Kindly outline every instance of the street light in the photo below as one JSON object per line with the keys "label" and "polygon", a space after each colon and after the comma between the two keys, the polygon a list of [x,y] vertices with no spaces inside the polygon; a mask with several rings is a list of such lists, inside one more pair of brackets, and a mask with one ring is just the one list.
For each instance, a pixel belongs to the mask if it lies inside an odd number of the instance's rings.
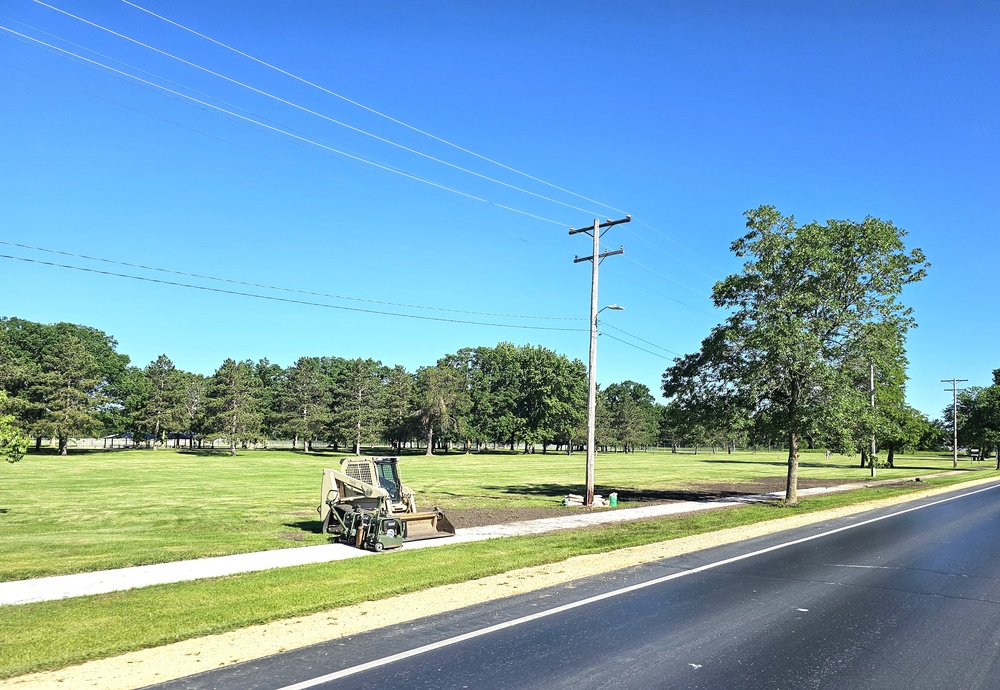
{"label": "street light", "polygon": [[622,306],[613,303],[598,310],[593,310],[590,327],[589,380],[588,409],[588,421],[586,455],[586,485],[584,501],[584,505],[593,506],[594,491],[595,430],[596,420],[596,359],[598,314],[606,309],[617,310],[625,310]]}

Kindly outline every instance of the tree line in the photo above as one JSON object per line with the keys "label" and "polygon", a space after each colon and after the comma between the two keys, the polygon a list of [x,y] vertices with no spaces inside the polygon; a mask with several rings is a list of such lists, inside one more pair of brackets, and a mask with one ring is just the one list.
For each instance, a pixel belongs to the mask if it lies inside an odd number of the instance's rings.
{"label": "tree line", "polygon": [[[210,377],[178,369],[165,353],[144,367],[133,366],[112,337],[92,327],[65,323],[43,324],[16,318],[0,318],[0,445],[13,458],[32,441],[39,448],[43,439],[57,439],[59,454],[66,454],[72,438],[126,434],[152,448],[168,444],[199,446],[221,440],[234,454],[239,448],[284,438],[307,452],[317,444],[360,453],[361,445],[424,446],[427,453],[460,445],[466,449],[507,448],[572,450],[586,438],[586,370],[583,363],[539,346],[500,343],[494,347],[464,348],[414,372],[367,358],[303,357],[286,368],[270,362],[226,359]],[[599,395],[598,436],[600,445],[631,450],[658,441],[662,411],[646,386],[630,381],[608,385]]]}

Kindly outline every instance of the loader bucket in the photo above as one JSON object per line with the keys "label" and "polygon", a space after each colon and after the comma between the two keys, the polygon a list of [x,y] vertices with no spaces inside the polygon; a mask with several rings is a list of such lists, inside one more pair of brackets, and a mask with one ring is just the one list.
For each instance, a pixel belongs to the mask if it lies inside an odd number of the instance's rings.
{"label": "loader bucket", "polygon": [[454,536],[456,532],[454,527],[440,509],[436,508],[430,511],[411,513],[398,513],[394,515],[402,520],[404,525],[405,542],[444,537]]}

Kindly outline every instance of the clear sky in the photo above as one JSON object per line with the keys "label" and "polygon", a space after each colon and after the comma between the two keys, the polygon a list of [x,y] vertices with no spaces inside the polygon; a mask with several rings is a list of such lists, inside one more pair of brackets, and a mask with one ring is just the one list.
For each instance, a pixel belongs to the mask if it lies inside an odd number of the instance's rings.
{"label": "clear sky", "polygon": [[370,357],[414,370],[460,348],[509,342],[542,345],[586,362],[591,266],[572,259],[591,254],[590,238],[567,230],[630,213],[634,220],[607,232],[601,247],[626,249],[600,265],[600,303],[626,307],[603,313],[597,378],[603,384],[632,378],[658,392],[660,377],[675,355],[692,351],[724,315],[710,304],[712,284],[740,267],[728,248],[744,231],[743,211],[767,203],[803,221],[875,216],[895,222],[932,263],[927,279],[903,292],[920,326],[909,336],[909,403],[935,418],[950,400],[940,379],[958,377],[983,386],[1000,365],[997,266],[1000,246],[1000,2],[957,2],[429,2],[78,0],[5,0],[0,12],[0,255],[0,285],[0,315],[90,325],[111,334],[138,367],[165,353],[182,369],[209,374],[227,357],[291,364],[300,356]]}

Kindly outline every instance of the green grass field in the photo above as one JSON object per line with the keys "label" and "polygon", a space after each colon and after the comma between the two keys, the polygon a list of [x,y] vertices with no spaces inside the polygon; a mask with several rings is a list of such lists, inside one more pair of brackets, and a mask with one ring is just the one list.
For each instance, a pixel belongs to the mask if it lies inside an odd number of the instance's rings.
{"label": "green grass field", "polygon": [[[225,452],[188,453],[171,450],[80,452],[62,458],[53,454],[27,455],[20,464],[0,466],[0,581],[287,547],[325,543],[328,538],[318,533],[319,486],[322,467],[336,466],[341,455],[302,454],[289,451],[245,451],[232,458]],[[400,467],[404,482],[417,491],[419,506],[440,505],[443,509],[533,506],[557,507],[565,494],[583,490],[584,455],[539,454],[453,454],[440,456],[406,455]],[[706,483],[743,481],[785,475],[785,461],[782,453],[641,453],[631,454],[599,454],[596,463],[597,493],[676,491]],[[870,471],[858,468],[853,458],[805,454],[799,476],[843,481],[868,478]],[[900,478],[952,469],[950,457],[898,457],[895,470],[879,470],[879,478]]]}
{"label": "green grass field", "polygon": [[[170,451],[121,451],[68,456],[30,455],[17,465],[1,467],[0,500],[0,572],[8,579],[326,542],[316,531],[320,469],[336,464],[336,458],[277,451],[195,455]],[[598,553],[909,492],[986,476],[987,472],[966,472],[917,484],[909,482],[805,499],[796,506],[750,505],[724,511],[557,533],[386,554],[374,578],[368,558],[233,576],[60,601],[0,607],[0,679],[186,639],[536,565],[556,562],[575,555]],[[403,480],[419,492],[422,503],[451,508],[494,506],[557,506],[564,493],[581,489],[583,455],[485,455],[407,456],[402,466]],[[674,491],[713,482],[736,482],[784,475],[782,454],[668,454],[599,454],[597,461],[597,491]],[[835,456],[828,462],[821,453],[804,456],[801,476],[839,481],[869,477],[849,459]],[[896,470],[879,470],[880,480],[951,470],[951,459],[944,457],[898,458]]]}

